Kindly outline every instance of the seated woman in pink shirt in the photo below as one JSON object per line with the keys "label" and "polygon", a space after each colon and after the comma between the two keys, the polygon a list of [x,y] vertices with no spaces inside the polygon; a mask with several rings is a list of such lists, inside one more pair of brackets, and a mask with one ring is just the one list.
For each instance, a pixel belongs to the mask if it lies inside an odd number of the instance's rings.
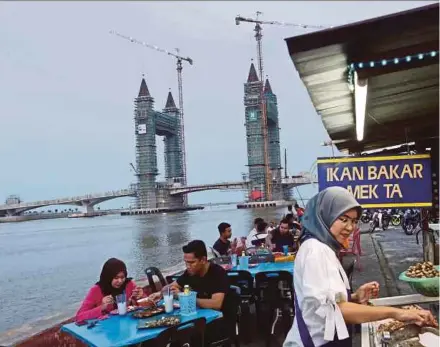
{"label": "seated woman in pink shirt", "polygon": [[99,318],[107,314],[117,307],[115,297],[125,291],[127,301],[127,305],[134,304],[136,300],[140,299],[145,296],[142,288],[137,286],[133,280],[127,277],[127,272],[126,265],[120,260],[115,258],[111,258],[104,263],[101,273],[100,279],[89,291],[76,315],[75,319],[76,323],[85,320]]}

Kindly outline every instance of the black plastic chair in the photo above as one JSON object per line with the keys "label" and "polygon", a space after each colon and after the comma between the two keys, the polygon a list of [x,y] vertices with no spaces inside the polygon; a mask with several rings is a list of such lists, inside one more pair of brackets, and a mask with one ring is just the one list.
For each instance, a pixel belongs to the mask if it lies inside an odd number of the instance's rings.
{"label": "black plastic chair", "polygon": [[222,310],[223,317],[222,318],[211,323],[208,327],[208,331],[215,334],[216,338],[208,342],[210,347],[231,346],[233,342],[235,347],[239,347],[239,324],[240,320],[239,316],[240,308],[240,296],[236,290],[236,286],[231,286],[224,299]]}
{"label": "black plastic chair", "polygon": [[[266,343],[269,347],[271,338],[274,333],[276,324],[279,318],[289,318],[284,320],[284,333],[287,334],[293,322],[294,310],[293,311],[294,305],[293,300],[294,296],[293,283],[293,275],[287,271],[269,271],[265,272],[257,273],[255,277],[256,283],[256,304],[258,325],[261,325],[267,315],[273,317],[272,324],[270,331],[266,336]],[[268,331],[265,326],[263,330],[267,333]]]}
{"label": "black plastic chair", "polygon": [[[145,269],[145,273],[147,276],[148,282],[151,289],[153,293],[158,291],[167,284],[167,283],[161,272],[158,268],[154,267],[149,267]],[[153,276],[157,276],[161,284],[161,288],[157,288]]]}
{"label": "black plastic chair", "polygon": [[227,273],[230,285],[232,285],[240,288],[240,296],[242,300],[246,300],[253,301],[254,297],[254,279],[250,272],[242,270],[229,270]]}
{"label": "black plastic chair", "polygon": [[257,264],[261,263],[274,262],[274,255],[271,253],[267,253],[269,254],[258,254],[252,255],[249,259],[249,264]]}
{"label": "black plastic chair", "polygon": [[254,285],[254,279],[252,275],[247,271],[239,270],[229,270],[228,273],[229,282],[231,287],[234,286],[239,288],[240,303],[238,315],[238,334],[248,342],[249,342],[254,334],[251,332],[252,328],[250,323],[251,319],[251,305],[255,304]]}
{"label": "black plastic chair", "polygon": [[131,347],[167,347],[169,344],[171,340],[172,334],[172,329],[167,329],[163,331],[157,336],[157,337],[151,340],[146,341],[135,345],[131,345]]}
{"label": "black plastic chair", "polygon": [[170,328],[171,332],[171,347],[197,346],[204,346],[204,339],[206,323],[206,319],[202,317],[193,320],[182,323],[174,327]]}

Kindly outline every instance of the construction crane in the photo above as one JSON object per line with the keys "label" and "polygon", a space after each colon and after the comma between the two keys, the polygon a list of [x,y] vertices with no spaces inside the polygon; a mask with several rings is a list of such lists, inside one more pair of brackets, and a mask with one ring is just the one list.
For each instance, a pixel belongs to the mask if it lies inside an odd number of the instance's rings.
{"label": "construction crane", "polygon": [[[176,58],[176,65],[178,86],[179,108],[179,116],[180,120],[181,132],[180,141],[181,139],[182,161],[182,172],[183,170],[182,185],[187,185],[186,154],[185,143],[184,120],[183,95],[183,91],[182,70],[183,69],[182,62],[185,61],[192,65],[194,60],[189,57],[184,57],[179,55],[180,52],[178,48],[175,49],[177,54],[171,52],[167,50],[161,48],[155,45],[150,44],[122,34],[111,29],[110,33],[124,39],[136,44],[164,53],[175,58]],[[184,203],[187,204],[187,195],[184,195]]]}
{"label": "construction crane", "polygon": [[322,29],[326,27],[301,24],[290,23],[278,21],[264,21],[259,19],[259,16],[263,13],[257,10],[256,14],[256,18],[247,18],[239,15],[235,17],[235,21],[236,25],[240,25],[241,22],[255,23],[254,31],[257,44],[257,54],[259,75],[261,83],[260,97],[261,101],[262,128],[264,148],[265,185],[265,192],[266,200],[272,200],[272,184],[271,171],[269,166],[268,143],[267,113],[264,95],[264,75],[263,64],[262,41],[262,24],[274,25],[289,26],[304,28],[309,28]]}

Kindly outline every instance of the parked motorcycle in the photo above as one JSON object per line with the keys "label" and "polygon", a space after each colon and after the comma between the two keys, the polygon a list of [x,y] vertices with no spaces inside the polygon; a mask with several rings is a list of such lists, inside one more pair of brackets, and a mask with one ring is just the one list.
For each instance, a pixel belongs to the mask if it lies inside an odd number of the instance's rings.
{"label": "parked motorcycle", "polygon": [[398,226],[402,224],[403,219],[404,215],[403,211],[399,210],[393,213],[391,217],[391,224],[394,226]]}
{"label": "parked motorcycle", "polygon": [[387,230],[390,224],[392,216],[390,210],[384,210],[382,214],[382,228],[384,231]]}
{"label": "parked motorcycle", "polygon": [[413,235],[417,228],[420,224],[421,220],[419,211],[411,209],[409,209],[405,211],[403,220],[402,224],[402,228],[404,231],[406,235]]}
{"label": "parked motorcycle", "polygon": [[364,210],[363,211],[360,219],[362,223],[369,223],[371,221],[373,214],[369,211],[371,210],[366,209]]}
{"label": "parked motorcycle", "polygon": [[374,232],[377,227],[379,227],[379,223],[384,231],[388,229],[391,219],[391,215],[389,211],[385,210],[378,210],[376,211],[375,211],[370,222],[370,226],[369,231],[370,233]]}

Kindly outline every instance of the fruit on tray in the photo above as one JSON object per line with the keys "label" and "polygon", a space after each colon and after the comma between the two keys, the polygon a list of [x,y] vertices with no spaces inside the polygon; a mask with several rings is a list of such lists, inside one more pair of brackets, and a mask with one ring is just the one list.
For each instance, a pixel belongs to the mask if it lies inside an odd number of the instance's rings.
{"label": "fruit on tray", "polygon": [[439,272],[434,266],[431,262],[422,262],[409,267],[405,274],[407,277],[414,278],[428,278],[439,277]]}

